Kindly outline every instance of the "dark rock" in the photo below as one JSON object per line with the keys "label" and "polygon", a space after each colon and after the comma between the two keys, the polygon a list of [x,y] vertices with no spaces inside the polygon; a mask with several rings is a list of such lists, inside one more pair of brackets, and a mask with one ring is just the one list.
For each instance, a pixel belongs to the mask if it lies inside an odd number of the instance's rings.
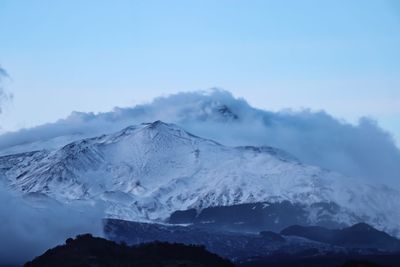
{"label": "dark rock", "polygon": [[350,227],[339,229],[328,229],[323,227],[313,226],[291,226],[281,231],[280,234],[288,236],[297,236],[306,238],[312,240],[329,244],[350,248],[367,248],[384,250],[395,251],[400,251],[400,240],[397,239],[382,231],[380,231],[365,223],[359,223]]}
{"label": "dark rock", "polygon": [[167,221],[172,224],[193,224],[200,227],[241,232],[249,232],[258,233],[265,230],[278,232],[287,227],[293,225],[307,225],[310,210],[317,214],[319,225],[329,227],[342,227],[333,219],[334,215],[340,212],[338,206],[333,203],[315,203],[309,207],[303,205],[292,203],[288,201],[271,203],[265,202],[260,202],[248,204],[240,204],[228,206],[221,206],[211,207],[203,209],[198,212],[194,209],[173,212]]}

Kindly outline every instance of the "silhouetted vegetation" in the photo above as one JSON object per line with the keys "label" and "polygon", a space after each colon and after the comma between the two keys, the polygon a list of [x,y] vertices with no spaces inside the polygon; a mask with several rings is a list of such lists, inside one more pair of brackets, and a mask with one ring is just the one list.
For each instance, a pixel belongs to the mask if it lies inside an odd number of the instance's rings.
{"label": "silhouetted vegetation", "polygon": [[87,266],[106,267],[110,266],[123,267],[183,267],[187,266],[200,267],[214,267],[230,267],[234,266],[231,262],[209,252],[202,246],[175,244],[160,242],[154,242],[131,247],[124,244],[119,244],[102,238],[94,237],[88,234],[78,236],[74,239],[70,238],[66,240],[66,244],[51,249],[46,252],[32,261],[25,264],[26,267],[39,267],[56,266],[61,267],[65,266],[72,267]]}
{"label": "silhouetted vegetation", "polygon": [[357,261],[352,260],[348,261],[344,264],[339,267],[388,267],[386,266],[380,265],[367,261]]}

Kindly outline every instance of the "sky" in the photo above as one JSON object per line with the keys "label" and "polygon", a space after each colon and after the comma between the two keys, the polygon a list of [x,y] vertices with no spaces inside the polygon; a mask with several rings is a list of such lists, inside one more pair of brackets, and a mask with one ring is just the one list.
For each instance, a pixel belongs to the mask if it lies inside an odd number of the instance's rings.
{"label": "sky", "polygon": [[42,124],[66,117],[73,111],[107,111],[116,106],[123,107],[149,102],[155,97],[181,92],[201,90],[216,87],[228,90],[236,97],[244,97],[252,106],[274,111],[287,108],[321,110],[352,123],[362,116],[374,118],[400,142],[400,2],[395,0],[275,1],[196,0],[190,1],[101,1],[1,0],[0,5],[0,65],[10,76],[2,81],[5,91],[13,95],[2,108],[0,127],[3,132]]}

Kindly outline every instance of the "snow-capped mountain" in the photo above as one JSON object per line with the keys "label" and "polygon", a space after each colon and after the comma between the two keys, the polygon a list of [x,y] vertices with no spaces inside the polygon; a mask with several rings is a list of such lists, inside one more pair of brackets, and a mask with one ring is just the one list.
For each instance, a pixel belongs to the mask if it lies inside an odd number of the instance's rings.
{"label": "snow-capped mountain", "polygon": [[[116,133],[73,142],[59,149],[50,151],[42,150],[0,157],[0,179],[4,180],[12,188],[23,193],[41,193],[66,204],[75,200],[105,201],[107,209],[107,215],[112,218],[142,221],[162,221],[168,218],[174,211],[194,208],[198,210],[215,206],[225,206],[245,203],[290,201],[309,208],[309,221],[312,225],[325,216],[329,216],[339,223],[348,225],[361,221],[367,222],[379,228],[397,234],[400,229],[400,193],[383,186],[373,186],[358,180],[312,166],[305,165],[283,151],[268,147],[227,147],[213,141],[194,136],[175,125],[157,122],[128,127]],[[338,211],[330,214],[311,208],[314,203],[333,203],[339,207]]]}

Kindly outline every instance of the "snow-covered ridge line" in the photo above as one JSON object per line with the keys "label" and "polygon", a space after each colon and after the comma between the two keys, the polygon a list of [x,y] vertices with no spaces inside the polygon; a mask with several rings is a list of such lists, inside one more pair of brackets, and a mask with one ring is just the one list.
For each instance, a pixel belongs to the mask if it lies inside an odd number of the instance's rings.
{"label": "snow-covered ridge line", "polygon": [[201,209],[213,206],[224,206],[244,203],[288,201],[310,207],[315,203],[335,203],[340,209],[334,213],[321,210],[310,210],[310,224],[327,217],[340,223],[349,225],[359,221],[364,221],[393,233],[400,230],[400,196],[398,192],[384,187],[373,186],[351,178],[313,166],[303,164],[284,151],[269,147],[227,147],[216,142],[192,135],[176,125],[157,121],[129,127],[115,133],[76,141],[56,150],[50,151],[44,150],[0,157],[0,178],[7,182],[11,188],[23,193],[41,193],[64,203],[75,200],[105,201],[109,217],[129,220],[160,221],[166,219],[173,211],[192,208]]}

